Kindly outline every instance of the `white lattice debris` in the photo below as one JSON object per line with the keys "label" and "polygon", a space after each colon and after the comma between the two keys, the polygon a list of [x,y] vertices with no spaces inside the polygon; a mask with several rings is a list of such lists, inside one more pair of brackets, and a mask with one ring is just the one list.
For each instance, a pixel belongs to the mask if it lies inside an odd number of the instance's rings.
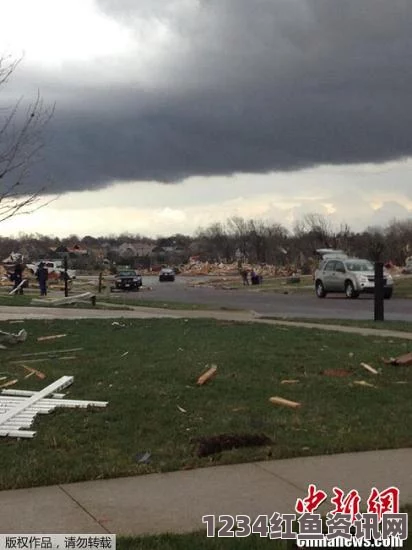
{"label": "white lattice debris", "polygon": [[80,400],[73,400],[65,399],[63,395],[56,393],[72,384],[74,379],[72,376],[65,376],[38,392],[33,392],[22,390],[5,390],[0,393],[0,436],[5,436],[23,438],[32,438],[37,432],[29,430],[37,414],[47,414],[53,411],[57,408],[71,408],[106,407],[109,402]]}

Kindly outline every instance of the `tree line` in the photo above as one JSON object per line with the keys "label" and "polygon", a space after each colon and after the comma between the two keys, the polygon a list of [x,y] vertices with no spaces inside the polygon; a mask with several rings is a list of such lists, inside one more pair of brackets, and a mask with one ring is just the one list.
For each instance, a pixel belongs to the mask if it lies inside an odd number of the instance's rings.
{"label": "tree line", "polygon": [[[8,256],[11,251],[23,253],[26,259],[49,257],[56,248],[73,246],[79,244],[88,250],[88,255],[76,260],[80,268],[94,268],[102,257],[102,253],[113,262],[119,263],[123,259],[119,256],[118,247],[124,243],[135,243],[137,251],[142,242],[148,246],[140,259],[138,251],[135,257],[129,255],[127,259],[137,265],[147,259],[148,255],[152,255],[152,262],[171,263],[175,264],[186,263],[192,256],[201,261],[230,263],[237,261],[258,264],[293,265],[304,270],[310,268],[310,259],[314,257],[316,249],[325,248],[340,249],[353,256],[365,258],[375,261],[379,260],[403,266],[406,259],[412,255],[412,219],[400,220],[393,220],[384,227],[368,227],[359,232],[354,231],[345,223],[336,228],[326,216],[319,214],[308,214],[295,224],[291,231],[281,224],[259,219],[247,219],[240,217],[231,217],[225,222],[213,224],[205,228],[199,228],[194,235],[175,234],[153,238],[131,233],[96,237],[72,235],[62,239],[38,234],[20,234],[17,238],[7,237],[0,237],[0,255],[2,260]],[[154,253],[148,253],[151,247]]]}

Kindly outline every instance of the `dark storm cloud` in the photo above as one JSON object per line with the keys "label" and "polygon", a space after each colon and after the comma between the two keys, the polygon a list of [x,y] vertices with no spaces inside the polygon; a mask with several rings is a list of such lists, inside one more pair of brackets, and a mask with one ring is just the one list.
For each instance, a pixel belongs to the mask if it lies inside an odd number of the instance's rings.
{"label": "dark storm cloud", "polygon": [[[99,0],[100,9],[139,36],[143,24],[163,27],[171,38],[141,79],[138,66],[139,53],[122,68],[123,84],[82,86],[80,73],[72,73],[59,94],[59,84],[54,84],[58,109],[49,129],[51,141],[45,150],[43,169],[49,172],[62,189],[69,190],[101,187],[115,180],[153,180],[175,182],[189,176],[291,170],[323,164],[344,164],[387,161],[412,155],[412,38],[412,2],[408,0],[340,0],[162,0]],[[130,74],[126,84],[124,74]]]}

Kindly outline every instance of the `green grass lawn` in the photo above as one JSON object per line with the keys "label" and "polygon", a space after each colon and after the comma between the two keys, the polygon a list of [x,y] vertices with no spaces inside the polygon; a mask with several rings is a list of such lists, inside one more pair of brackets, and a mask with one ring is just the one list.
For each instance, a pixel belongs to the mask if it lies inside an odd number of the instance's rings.
{"label": "green grass lawn", "polygon": [[[2,377],[20,379],[13,388],[38,389],[64,375],[73,375],[76,379],[67,394],[73,399],[109,400],[109,408],[86,412],[82,410],[60,410],[36,420],[37,436],[31,440],[1,439],[0,489],[4,489],[181,469],[276,458],[412,446],[412,434],[407,419],[412,418],[411,382],[412,368],[384,366],[379,358],[399,355],[410,350],[410,342],[321,331],[207,320],[153,319],[149,320],[124,320],[125,328],[112,325],[113,320],[27,321],[21,324],[0,323],[0,329],[15,332],[24,326],[29,334],[27,342],[0,352]],[[193,438],[225,434],[264,434],[274,442],[270,445],[226,451],[199,459]],[[42,381],[33,377],[23,381],[24,369],[13,362],[24,353],[83,347],[75,359],[65,361],[57,358],[26,364],[46,373],[47,379]],[[203,387],[196,386],[197,377],[212,363],[218,366],[217,376]],[[295,410],[270,404],[270,396],[278,396],[303,403],[301,408]],[[348,369],[351,373],[346,379],[322,375],[323,369]],[[67,337],[54,341],[37,342],[37,336],[66,333]],[[146,451],[152,453],[151,462],[145,465],[136,462],[136,455]],[[372,375],[358,365],[363,361],[383,371],[379,376]],[[374,384],[375,388],[352,385],[361,379]],[[280,384],[283,379],[298,379],[297,384]]]}

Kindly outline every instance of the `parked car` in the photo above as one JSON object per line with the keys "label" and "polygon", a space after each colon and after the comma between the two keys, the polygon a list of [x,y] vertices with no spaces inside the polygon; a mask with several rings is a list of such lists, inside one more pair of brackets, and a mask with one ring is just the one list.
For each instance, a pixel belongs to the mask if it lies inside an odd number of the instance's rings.
{"label": "parked car", "polygon": [[[320,298],[324,298],[329,292],[338,293],[340,292],[345,293],[348,298],[356,298],[362,293],[374,293],[375,283],[374,264],[368,260],[353,258],[355,259],[330,259],[324,262],[322,266],[315,271],[315,287],[316,295]],[[391,298],[393,291],[393,279],[389,273],[384,270],[384,298],[387,299]]]}
{"label": "parked car", "polygon": [[133,270],[124,270],[115,275],[115,288],[119,290],[133,290],[138,291],[142,284],[142,277]]}
{"label": "parked car", "polygon": [[175,279],[175,272],[173,269],[169,268],[162,268],[159,273],[159,281],[161,282],[170,281],[174,281]]}

